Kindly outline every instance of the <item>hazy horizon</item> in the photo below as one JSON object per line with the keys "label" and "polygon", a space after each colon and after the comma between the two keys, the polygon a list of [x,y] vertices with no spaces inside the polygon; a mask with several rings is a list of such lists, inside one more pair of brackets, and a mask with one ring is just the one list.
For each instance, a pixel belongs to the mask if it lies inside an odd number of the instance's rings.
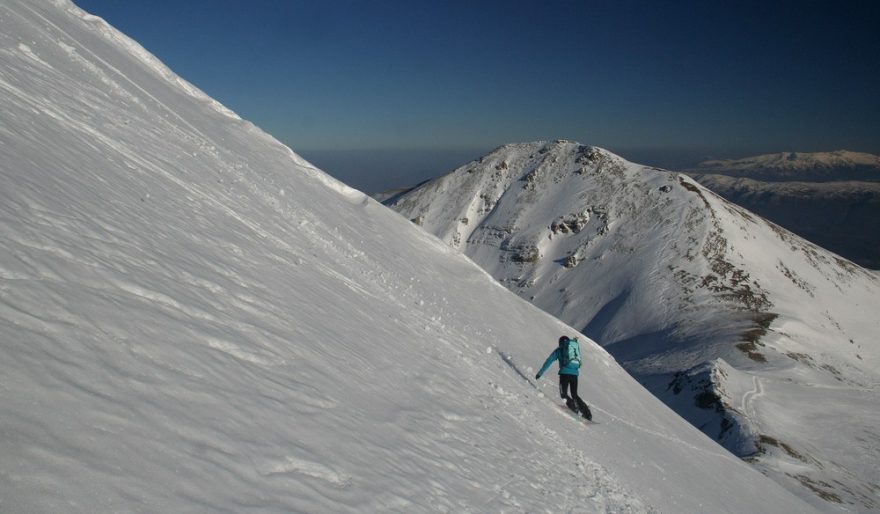
{"label": "hazy horizon", "polygon": [[[331,149],[292,149],[324,171],[348,185],[371,195],[395,189],[412,187],[420,183],[446,174],[494,150],[497,146],[480,148],[460,148],[438,149],[409,148]],[[801,150],[784,148],[777,149],[763,148],[717,151],[705,148],[605,148],[610,151],[632,162],[675,171],[682,171],[693,168],[702,161],[714,159],[740,158],[769,153],[796,151]],[[583,144],[590,145],[588,141],[576,141]],[[511,141],[507,143],[520,143],[526,141]],[[830,148],[824,151],[841,150]]]}

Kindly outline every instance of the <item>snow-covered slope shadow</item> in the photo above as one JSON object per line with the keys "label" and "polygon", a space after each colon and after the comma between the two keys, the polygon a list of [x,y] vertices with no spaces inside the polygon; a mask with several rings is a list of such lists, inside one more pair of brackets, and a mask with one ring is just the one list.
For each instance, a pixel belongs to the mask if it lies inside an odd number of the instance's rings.
{"label": "snow-covered slope shadow", "polygon": [[508,145],[386,203],[474,260],[508,288],[602,344],[641,383],[706,434],[820,508],[878,511],[880,395],[877,388],[880,353],[875,337],[880,331],[880,284],[875,275],[720,198],[685,175],[630,163],[604,150],[562,140]]}
{"label": "snow-covered slope shadow", "polygon": [[326,176],[279,143],[181,80],[134,42],[65,1],[12,1],[0,5],[0,320],[0,512],[487,512],[809,511],[809,506],[722,450],[638,386],[601,348],[585,342],[590,380],[583,392],[604,422],[588,429],[560,415],[548,380],[533,388],[500,357],[499,351],[521,363],[539,363],[559,334],[574,331],[513,295],[468,260],[382,206]]}

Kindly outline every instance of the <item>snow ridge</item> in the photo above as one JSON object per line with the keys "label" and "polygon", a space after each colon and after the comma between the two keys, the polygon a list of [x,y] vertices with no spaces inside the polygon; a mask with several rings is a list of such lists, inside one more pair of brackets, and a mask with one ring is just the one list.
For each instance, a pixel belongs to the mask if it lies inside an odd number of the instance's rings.
{"label": "snow ridge", "polygon": [[112,28],[106,21],[99,17],[88,13],[79,8],[70,0],[55,0],[55,5],[65,10],[71,15],[77,17],[90,26],[92,31],[99,34],[137,59],[147,68],[152,70],[170,83],[176,84],[180,89],[193,98],[209,105],[217,112],[236,120],[242,120],[237,114],[203,92],[195,86],[174,73],[162,62],[146,50],[138,43],[124,34]]}

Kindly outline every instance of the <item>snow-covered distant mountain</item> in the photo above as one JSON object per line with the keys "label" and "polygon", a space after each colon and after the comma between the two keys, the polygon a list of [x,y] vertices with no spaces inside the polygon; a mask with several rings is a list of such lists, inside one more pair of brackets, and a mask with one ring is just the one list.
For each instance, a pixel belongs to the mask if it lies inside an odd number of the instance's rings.
{"label": "snow-covered distant mountain", "polygon": [[585,340],[586,372],[595,385],[583,391],[601,424],[586,427],[559,410],[550,379],[535,385],[528,379],[561,334],[573,330],[510,293],[474,264],[388,209],[325,175],[266,134],[181,80],[134,42],[66,1],[9,0],[0,4],[0,450],[0,511],[5,513],[186,512],[752,512],[809,512],[811,507],[726,452],[647,393],[600,348]]}
{"label": "snow-covered distant mountain", "polygon": [[856,181],[838,182],[766,182],[715,174],[691,174],[694,179],[725,198],[797,234],[862,266],[873,269],[880,269],[880,182],[860,182]]}
{"label": "snow-covered distant mountain", "polygon": [[737,159],[704,161],[697,165],[695,172],[727,175],[765,181],[837,181],[848,180],[880,182],[880,156],[872,154],[840,150],[831,152],[782,152]]}
{"label": "snow-covered distant mountain", "polygon": [[876,235],[880,226],[880,155],[841,150],[833,152],[811,153],[787,152],[749,157],[741,159],[705,161],[688,173],[701,183],[727,199],[780,225],[815,243],[859,264],[874,269],[880,267],[880,247]]}
{"label": "snow-covered distant mountain", "polygon": [[[820,508],[876,512],[880,487],[880,347],[880,283],[875,275],[713,194],[686,175],[632,164],[602,149],[561,141],[507,145],[388,202],[394,209],[472,258],[511,290],[598,341],[647,388],[708,435]],[[600,378],[587,373],[583,380],[588,390],[607,388]]]}

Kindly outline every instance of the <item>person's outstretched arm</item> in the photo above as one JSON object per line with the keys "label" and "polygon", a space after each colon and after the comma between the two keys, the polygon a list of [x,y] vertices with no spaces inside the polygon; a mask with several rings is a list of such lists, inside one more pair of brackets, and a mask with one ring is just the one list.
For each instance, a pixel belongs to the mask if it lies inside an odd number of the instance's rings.
{"label": "person's outstretched arm", "polygon": [[558,358],[558,348],[554,350],[546,360],[539,372],[536,375],[535,379],[538,380],[549,368]]}

